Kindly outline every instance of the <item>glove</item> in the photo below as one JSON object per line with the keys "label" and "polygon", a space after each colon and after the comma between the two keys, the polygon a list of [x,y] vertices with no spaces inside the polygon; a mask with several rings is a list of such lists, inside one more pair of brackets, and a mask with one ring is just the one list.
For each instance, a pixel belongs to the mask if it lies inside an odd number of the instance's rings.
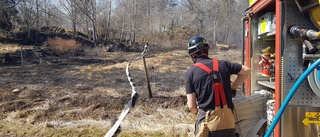
{"label": "glove", "polygon": [[233,99],[236,95],[236,91],[238,90],[234,89],[235,90],[231,89],[231,96]]}

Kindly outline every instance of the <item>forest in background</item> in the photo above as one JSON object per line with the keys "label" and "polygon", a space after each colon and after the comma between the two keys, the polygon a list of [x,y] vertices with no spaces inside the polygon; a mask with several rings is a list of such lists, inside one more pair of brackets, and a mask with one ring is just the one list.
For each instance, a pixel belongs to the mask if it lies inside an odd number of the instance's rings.
{"label": "forest in background", "polygon": [[50,30],[71,34],[76,34],[86,36],[95,44],[103,44],[107,41],[113,40],[117,40],[121,42],[125,41],[127,45],[133,45],[136,43],[143,43],[147,41],[152,44],[167,47],[178,47],[185,46],[186,40],[195,35],[201,35],[206,37],[209,43],[216,44],[218,43],[233,46],[240,47],[242,32],[242,23],[241,19],[244,15],[244,10],[247,6],[247,0],[151,0],[0,0],[0,30],[5,34],[16,32],[26,31],[27,37],[34,31],[43,31]]}

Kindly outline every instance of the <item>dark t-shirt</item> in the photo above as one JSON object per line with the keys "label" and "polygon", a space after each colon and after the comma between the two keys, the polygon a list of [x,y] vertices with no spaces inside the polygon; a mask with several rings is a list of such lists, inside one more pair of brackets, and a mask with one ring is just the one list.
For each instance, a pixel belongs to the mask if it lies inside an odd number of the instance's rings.
{"label": "dark t-shirt", "polygon": [[[191,93],[196,92],[197,100],[198,105],[200,109],[206,110],[215,108],[214,103],[214,99],[213,94],[214,96],[213,85],[212,87],[213,80],[212,76],[202,69],[196,66],[192,66],[191,68],[186,71],[185,78],[186,94],[190,94]],[[232,102],[231,91],[231,87],[230,76],[233,74],[237,74],[241,71],[242,67],[242,65],[237,63],[233,63],[225,60],[218,60],[219,66],[219,71],[221,75],[227,102],[229,108],[233,109],[234,107]],[[211,58],[207,57],[204,57],[197,59],[197,62],[204,64],[212,70],[213,62]]]}

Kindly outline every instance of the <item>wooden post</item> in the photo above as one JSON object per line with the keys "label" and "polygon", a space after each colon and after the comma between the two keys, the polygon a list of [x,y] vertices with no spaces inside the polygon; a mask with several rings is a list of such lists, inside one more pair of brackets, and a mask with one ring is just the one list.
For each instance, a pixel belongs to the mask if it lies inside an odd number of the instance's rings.
{"label": "wooden post", "polygon": [[21,50],[20,48],[21,51],[20,51],[21,65],[23,68],[24,64],[23,51],[22,45],[20,45]]}
{"label": "wooden post", "polygon": [[152,98],[152,94],[151,90],[150,85],[148,74],[146,64],[145,57],[143,54],[143,58],[142,56],[143,60],[143,62],[145,71],[145,75],[147,83],[148,90],[149,94],[149,98]]}

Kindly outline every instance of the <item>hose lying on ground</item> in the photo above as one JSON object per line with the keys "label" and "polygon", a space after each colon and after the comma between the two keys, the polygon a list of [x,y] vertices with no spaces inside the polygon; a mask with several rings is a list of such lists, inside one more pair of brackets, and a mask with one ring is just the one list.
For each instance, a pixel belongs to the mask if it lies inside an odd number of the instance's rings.
{"label": "hose lying on ground", "polygon": [[[137,100],[138,96],[135,86],[133,82],[129,71],[129,67],[133,60],[130,60],[127,65],[126,68],[126,72],[128,79],[129,82],[132,88],[132,91],[131,98],[127,104],[126,104],[124,109],[118,118],[118,119],[114,124],[112,127],[104,137],[112,137],[117,130],[120,125],[120,124],[125,117],[127,115],[131,108],[133,108]],[[135,58],[135,60],[139,60],[144,54],[147,50],[146,47],[139,57]]]}

